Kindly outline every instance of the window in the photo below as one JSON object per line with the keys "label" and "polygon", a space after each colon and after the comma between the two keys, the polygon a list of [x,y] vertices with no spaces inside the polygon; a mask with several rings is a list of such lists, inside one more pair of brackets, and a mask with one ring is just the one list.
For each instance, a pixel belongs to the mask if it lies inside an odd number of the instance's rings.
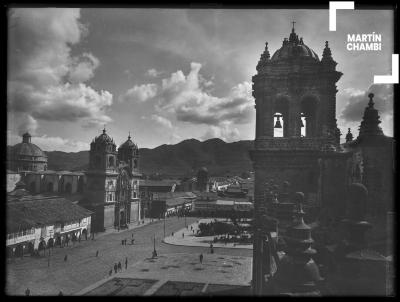
{"label": "window", "polygon": [[114,165],[114,157],[110,156],[109,159],[109,167],[113,167]]}

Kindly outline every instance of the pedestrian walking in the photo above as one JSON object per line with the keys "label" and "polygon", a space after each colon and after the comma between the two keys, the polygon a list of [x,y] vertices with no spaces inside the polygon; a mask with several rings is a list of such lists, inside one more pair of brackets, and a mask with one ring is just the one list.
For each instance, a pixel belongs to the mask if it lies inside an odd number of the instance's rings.
{"label": "pedestrian walking", "polygon": [[121,245],[124,245],[124,240],[121,240]]}
{"label": "pedestrian walking", "polygon": [[112,274],[112,269],[110,269],[109,274],[110,277]]}
{"label": "pedestrian walking", "polygon": [[118,270],[121,271],[122,271],[122,267],[121,262],[118,262]]}
{"label": "pedestrian walking", "polygon": [[131,239],[131,244],[133,245],[135,240],[136,239]]}
{"label": "pedestrian walking", "polygon": [[132,232],[131,236],[133,239],[134,234]]}
{"label": "pedestrian walking", "polygon": [[30,296],[30,290],[28,287],[25,292],[26,297],[27,296]]}
{"label": "pedestrian walking", "polygon": [[182,233],[182,238],[184,238],[184,233]]}
{"label": "pedestrian walking", "polygon": [[65,254],[64,261],[65,262],[66,262],[68,258],[67,254],[66,256]]}
{"label": "pedestrian walking", "polygon": [[211,248],[210,253],[213,254],[214,252],[213,248]]}
{"label": "pedestrian walking", "polygon": [[127,257],[126,256],[125,263],[125,269],[127,269],[128,261]]}
{"label": "pedestrian walking", "polygon": [[203,258],[203,254],[201,253],[199,257],[200,261],[201,265],[202,264]]}
{"label": "pedestrian walking", "polygon": [[174,236],[174,232],[172,232],[172,236]]}
{"label": "pedestrian walking", "polygon": [[97,249],[96,253],[96,257],[98,257],[99,251]]}
{"label": "pedestrian walking", "polygon": [[117,263],[115,263],[114,266],[114,272],[117,273],[117,269],[118,269]]}

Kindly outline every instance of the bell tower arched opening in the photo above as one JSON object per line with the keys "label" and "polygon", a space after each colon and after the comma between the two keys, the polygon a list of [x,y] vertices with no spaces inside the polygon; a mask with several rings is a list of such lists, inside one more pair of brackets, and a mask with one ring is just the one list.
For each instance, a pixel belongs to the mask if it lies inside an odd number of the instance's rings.
{"label": "bell tower arched opening", "polygon": [[305,137],[306,135],[306,125],[307,123],[304,113],[301,113],[300,116],[300,123],[301,133],[301,137]]}
{"label": "bell tower arched opening", "polygon": [[273,116],[274,130],[274,137],[288,137],[289,117],[288,119],[289,113],[289,101],[287,97],[283,97],[281,96],[276,99],[274,103],[273,112],[274,112]]}
{"label": "bell tower arched opening", "polygon": [[300,118],[304,126],[303,128],[302,126],[302,136],[304,132],[304,137],[315,137],[317,134],[317,111],[318,101],[316,97],[314,96],[307,96],[302,98],[300,105],[302,114],[301,112]]}

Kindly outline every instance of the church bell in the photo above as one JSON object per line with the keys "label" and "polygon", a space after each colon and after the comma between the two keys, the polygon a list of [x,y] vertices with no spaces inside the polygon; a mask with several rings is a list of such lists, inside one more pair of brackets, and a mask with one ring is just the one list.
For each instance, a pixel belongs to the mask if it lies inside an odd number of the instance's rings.
{"label": "church bell", "polygon": [[282,128],[282,126],[280,120],[280,116],[277,116],[277,120],[275,125],[274,128]]}

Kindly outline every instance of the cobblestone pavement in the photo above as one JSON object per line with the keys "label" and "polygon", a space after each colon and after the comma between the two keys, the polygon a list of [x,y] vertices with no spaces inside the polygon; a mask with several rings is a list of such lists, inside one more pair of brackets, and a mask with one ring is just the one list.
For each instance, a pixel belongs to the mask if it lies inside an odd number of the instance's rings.
{"label": "cobblestone pavement", "polygon": [[[198,225],[201,223],[208,223],[216,219],[207,218],[205,219],[201,219],[192,223],[185,228],[183,228],[176,232],[174,232],[174,235],[167,236],[164,240],[164,242],[170,244],[175,245],[192,246],[205,247],[209,247],[211,242],[213,242],[214,236],[208,236],[196,237],[195,235],[198,229]],[[252,250],[254,245],[250,244],[246,244],[224,243],[213,243],[213,248],[231,248],[248,249]],[[226,219],[217,219],[224,222]],[[184,236],[181,235],[184,234]]]}
{"label": "cobblestone pavement", "polygon": [[133,295],[165,295],[184,294],[197,295],[203,293],[208,286],[214,287],[245,286],[250,286],[252,261],[251,257],[210,254],[204,254],[201,263],[199,258],[200,254],[194,253],[176,253],[161,255],[155,258],[147,258],[140,262],[133,265],[126,270],[108,279],[88,287],[77,295],[126,295],[128,292]]}
{"label": "cobblestone pavement", "polygon": [[[83,241],[64,248],[54,248],[51,253],[49,268],[48,265],[48,257],[36,258],[26,257],[22,259],[16,259],[12,262],[8,261],[6,269],[6,293],[10,295],[24,295],[26,288],[30,289],[31,295],[56,295],[61,291],[66,295],[75,293],[104,278],[109,278],[109,272],[116,263],[120,262],[125,271],[125,258],[128,258],[128,266],[141,261],[151,256],[153,249],[153,235],[156,239],[156,248],[158,255],[173,253],[208,253],[209,248],[201,247],[177,246],[162,243],[164,222],[162,220],[133,230],[129,230],[97,236],[94,240]],[[165,232],[169,234],[185,227],[185,219],[174,217],[166,219]],[[252,250],[215,248],[213,253],[237,256],[252,256]],[[199,219],[186,217],[188,225]],[[132,232],[134,234],[135,244],[131,246],[130,241]],[[129,244],[122,246],[121,240],[126,238]],[[64,255],[68,255],[68,260],[64,262]],[[100,251],[97,258],[96,250]]]}

